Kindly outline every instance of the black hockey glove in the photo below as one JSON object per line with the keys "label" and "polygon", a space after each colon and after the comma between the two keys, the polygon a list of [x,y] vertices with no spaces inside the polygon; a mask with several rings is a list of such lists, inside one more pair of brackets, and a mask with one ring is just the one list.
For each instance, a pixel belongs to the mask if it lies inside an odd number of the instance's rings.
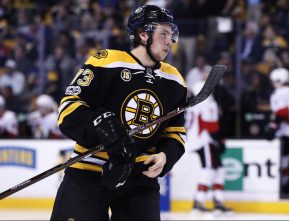
{"label": "black hockey glove", "polygon": [[110,163],[111,162],[108,162],[103,165],[103,173],[102,171],[103,177],[103,184],[108,187],[109,190],[114,190],[119,188],[125,184],[130,174],[133,167],[133,164],[127,163],[115,165]]}
{"label": "black hockey glove", "polygon": [[214,143],[216,147],[218,152],[221,154],[223,154],[225,152],[226,148],[224,140],[220,139],[221,140],[215,140]]}
{"label": "black hockey glove", "polygon": [[211,133],[211,137],[213,138],[213,143],[215,147],[216,147],[218,152],[221,154],[223,154],[225,151],[226,150],[225,141],[222,137],[220,133],[221,132],[214,132],[216,133]]}
{"label": "black hockey glove", "polygon": [[273,140],[275,138],[276,134],[276,132],[279,128],[279,126],[284,119],[280,116],[277,116],[272,113],[270,117],[270,122],[265,126],[264,131],[265,138],[268,140]]}
{"label": "black hockey glove", "polygon": [[265,138],[268,140],[273,140],[275,136],[275,134],[278,128],[278,124],[277,124],[274,122],[269,122],[265,127],[264,132]]}
{"label": "black hockey glove", "polygon": [[109,161],[103,165],[103,173],[102,171],[103,179],[103,184],[109,188],[111,190],[116,189],[124,185],[130,174],[134,166],[135,159],[134,148],[134,142],[132,138],[127,135],[125,135],[118,143],[113,145],[112,148],[108,148]]}
{"label": "black hockey glove", "polygon": [[119,120],[114,113],[103,108],[97,110],[99,114],[93,120],[89,126],[89,133],[92,134],[93,133],[102,145],[104,145],[109,157],[109,162],[104,167],[103,174],[106,185],[107,183],[112,188],[119,186],[118,184],[124,183],[128,177],[134,165],[135,155],[134,150],[135,152],[133,139],[129,136],[127,131],[123,124]]}

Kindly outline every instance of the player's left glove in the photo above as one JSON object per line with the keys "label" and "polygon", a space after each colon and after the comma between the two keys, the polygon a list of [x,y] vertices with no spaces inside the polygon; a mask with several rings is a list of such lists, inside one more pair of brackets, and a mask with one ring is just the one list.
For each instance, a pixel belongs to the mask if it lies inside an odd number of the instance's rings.
{"label": "player's left glove", "polygon": [[220,133],[221,132],[214,132],[216,133],[212,133],[210,134],[213,139],[213,143],[215,147],[216,147],[218,152],[221,154],[223,154],[225,151],[226,150],[225,141],[222,137]]}
{"label": "player's left glove", "polygon": [[109,190],[113,190],[117,189],[121,187],[126,183],[129,176],[134,166],[134,163],[132,162],[129,163],[113,164],[109,161],[105,163],[102,168],[103,184],[108,187]]}
{"label": "player's left glove", "polygon": [[220,154],[223,154],[225,152],[226,148],[224,139],[218,139],[220,140],[216,140],[215,139],[214,144]]}
{"label": "player's left glove", "polygon": [[269,122],[265,127],[264,132],[265,138],[268,140],[273,140],[275,136],[275,134],[278,128],[278,124],[274,122]]}
{"label": "player's left glove", "polygon": [[134,146],[134,142],[133,138],[132,138],[127,135],[123,137],[119,143],[117,148],[112,148],[108,149],[109,161],[103,165],[103,181],[104,185],[108,186],[109,189],[116,189],[124,185],[126,182],[134,166],[135,160]]}

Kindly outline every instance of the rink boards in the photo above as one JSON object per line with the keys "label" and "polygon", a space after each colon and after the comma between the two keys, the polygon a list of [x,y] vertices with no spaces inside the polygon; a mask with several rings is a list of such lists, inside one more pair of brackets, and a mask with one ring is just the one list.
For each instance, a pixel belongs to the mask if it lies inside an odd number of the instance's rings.
{"label": "rink boards", "polygon": [[[236,211],[245,212],[288,213],[289,213],[289,201],[280,200],[279,195],[279,176],[280,154],[279,141],[275,140],[271,142],[263,140],[229,140],[226,142],[228,149],[224,155],[222,161],[226,169],[226,180],[225,185],[226,191],[227,205],[232,206]],[[67,140],[0,140],[0,193],[66,160],[73,149],[74,142]],[[200,164],[198,156],[187,147],[186,153],[176,165],[172,171],[167,177],[160,179],[162,197],[161,202],[163,210],[180,211],[187,211],[191,210],[192,202],[198,180]],[[14,194],[7,198],[0,201],[0,208],[51,208],[58,187],[64,172],[59,172]],[[210,197],[210,193],[208,196],[208,206],[211,206]]]}

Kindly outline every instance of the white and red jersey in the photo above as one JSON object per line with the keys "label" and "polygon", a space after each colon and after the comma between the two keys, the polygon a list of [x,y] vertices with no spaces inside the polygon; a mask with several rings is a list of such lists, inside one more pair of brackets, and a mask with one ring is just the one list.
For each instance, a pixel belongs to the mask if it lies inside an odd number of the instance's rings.
{"label": "white and red jersey", "polygon": [[0,116],[0,138],[15,138],[18,136],[19,132],[18,127],[18,123],[16,115],[13,111],[5,110],[2,116]]}
{"label": "white and red jersey", "polygon": [[28,115],[27,122],[30,127],[32,131],[33,137],[39,139],[49,139],[49,138],[53,139],[59,138],[63,138],[63,134],[60,131],[57,124],[57,116],[58,118],[57,112],[53,112],[46,114],[48,115],[42,116],[39,111],[34,111]]}
{"label": "white and red jersey", "polygon": [[276,88],[270,98],[270,102],[271,110],[276,117],[281,117],[283,120],[279,126],[279,128],[276,132],[276,136],[278,137],[283,136],[288,136],[289,138],[289,87],[287,86],[283,86],[279,88]]}
{"label": "white and red jersey", "polygon": [[219,131],[219,120],[218,107],[216,102],[211,95],[209,98],[202,102],[194,106],[189,108],[186,113],[186,124],[185,124],[187,133],[186,150],[197,150],[206,145],[213,142],[213,140],[210,134]]}

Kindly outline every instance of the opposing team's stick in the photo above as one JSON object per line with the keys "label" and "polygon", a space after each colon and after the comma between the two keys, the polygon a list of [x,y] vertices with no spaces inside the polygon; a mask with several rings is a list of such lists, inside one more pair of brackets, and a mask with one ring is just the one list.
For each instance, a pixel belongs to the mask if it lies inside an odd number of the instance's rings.
{"label": "opposing team's stick", "polygon": [[[153,125],[161,123],[183,112],[190,107],[195,105],[205,100],[209,96],[224,74],[226,70],[226,66],[222,65],[214,65],[203,87],[199,93],[194,97],[186,102],[185,106],[179,107],[175,110],[148,123],[144,125],[141,125],[129,131],[129,135],[132,136],[136,134],[141,132],[146,129],[153,126]],[[5,191],[0,194],[0,200],[1,200],[35,183],[68,167],[71,165],[76,163],[83,159],[88,157],[94,154],[105,150],[105,147],[103,145],[99,145],[76,157],[69,159],[69,160],[41,173],[19,184]],[[111,145],[119,141],[119,139],[115,140]]]}

